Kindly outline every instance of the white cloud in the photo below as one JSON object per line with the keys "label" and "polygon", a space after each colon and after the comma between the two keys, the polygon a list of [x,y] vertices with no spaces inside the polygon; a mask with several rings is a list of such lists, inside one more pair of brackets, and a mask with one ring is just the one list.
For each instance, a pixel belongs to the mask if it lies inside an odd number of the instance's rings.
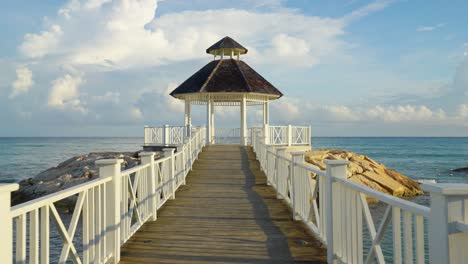
{"label": "white cloud", "polygon": [[446,110],[439,108],[431,108],[425,105],[391,105],[385,106],[381,105],[353,106],[336,104],[332,105],[318,105],[303,99],[293,98],[282,98],[271,103],[271,116],[274,122],[289,122],[293,121],[306,124],[323,123],[331,124],[350,123],[367,123],[371,122],[377,124],[406,124],[410,126],[417,124],[448,125],[460,125],[464,126],[468,125],[468,104],[463,104],[459,105],[456,111],[449,114]]}
{"label": "white cloud", "polygon": [[350,23],[361,18],[366,16],[370,14],[384,9],[394,2],[396,2],[393,0],[377,0],[367,5],[357,9],[342,18],[345,23]]}
{"label": "white cloud", "polygon": [[120,93],[118,92],[113,92],[109,91],[102,95],[96,95],[92,97],[93,100],[100,103],[111,102],[109,103],[118,104],[120,101]]}
{"label": "white cloud", "polygon": [[[274,10],[270,12],[259,12],[236,9],[189,11],[165,14],[157,18],[154,17],[158,1],[154,0],[129,1],[123,0],[91,0],[83,2],[72,0],[59,11],[59,17],[50,29],[37,34],[27,34],[20,48],[23,54],[32,58],[38,58],[50,54],[57,55],[60,64],[87,65],[97,65],[106,69],[136,68],[194,59],[207,58],[204,50],[227,33],[251,49],[247,59],[259,63],[296,65],[303,60],[302,66],[310,66],[317,63],[326,56],[335,56],[337,52],[342,52],[343,42],[341,38],[348,23],[368,14],[384,8],[394,1],[377,1],[355,11],[345,18],[326,18],[309,16],[289,10]],[[270,5],[272,1],[253,1],[260,5]]]}
{"label": "white cloud", "polygon": [[30,58],[38,58],[42,57],[46,55],[58,47],[59,43],[59,38],[63,33],[61,27],[56,24],[51,26],[49,30],[43,31],[37,34],[26,34],[24,37],[24,42],[20,45],[19,49],[22,54]]}
{"label": "white cloud", "polygon": [[32,71],[25,66],[21,66],[16,69],[16,79],[12,84],[12,91],[9,98],[13,98],[20,94],[22,94],[27,93],[33,84],[34,84]]}
{"label": "white cloud", "polygon": [[67,110],[71,110],[77,112],[86,113],[87,111],[83,104],[80,100],[79,86],[83,84],[84,80],[80,77],[72,76],[66,73],[66,75],[53,81],[51,90],[49,94],[48,102],[48,106],[53,109]]}
{"label": "white cloud", "polygon": [[468,121],[468,105],[466,104],[462,104],[458,106],[458,117],[461,119],[467,119],[467,123]]}
{"label": "white cloud", "polygon": [[431,26],[421,26],[416,29],[416,31],[422,32],[433,31],[440,28],[444,27],[447,24],[445,23],[439,23],[439,24]]}

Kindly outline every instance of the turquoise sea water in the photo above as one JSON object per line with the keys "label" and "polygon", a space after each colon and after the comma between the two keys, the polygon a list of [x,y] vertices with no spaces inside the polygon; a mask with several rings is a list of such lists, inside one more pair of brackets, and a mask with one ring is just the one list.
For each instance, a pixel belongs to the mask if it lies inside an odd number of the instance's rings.
{"label": "turquoise sea water", "polygon": [[[468,167],[468,137],[462,138],[407,138],[397,137],[393,138],[363,137],[340,138],[336,137],[314,137],[312,140],[314,149],[325,148],[331,148],[344,149],[367,155],[374,159],[415,179],[434,179],[440,182],[461,182],[468,183],[468,175],[464,173],[455,173],[450,170],[462,167]],[[32,177],[40,172],[61,162],[73,156],[96,151],[135,151],[141,149],[143,139],[138,137],[132,138],[0,138],[0,182],[13,182]]]}

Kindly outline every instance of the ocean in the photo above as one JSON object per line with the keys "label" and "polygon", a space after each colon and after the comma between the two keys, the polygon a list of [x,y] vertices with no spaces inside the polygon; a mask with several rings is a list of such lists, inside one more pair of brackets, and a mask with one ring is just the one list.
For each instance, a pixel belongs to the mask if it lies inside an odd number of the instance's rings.
{"label": "ocean", "polygon": [[[436,180],[438,182],[453,182],[468,183],[468,175],[464,173],[458,173],[451,171],[456,168],[468,167],[468,138],[414,137],[312,137],[313,149],[329,148],[343,149],[366,155],[414,179]],[[63,161],[73,156],[99,151],[136,151],[142,148],[143,139],[139,137],[113,138],[93,138],[0,138],[0,182],[14,182],[32,177],[40,172],[58,164]]]}

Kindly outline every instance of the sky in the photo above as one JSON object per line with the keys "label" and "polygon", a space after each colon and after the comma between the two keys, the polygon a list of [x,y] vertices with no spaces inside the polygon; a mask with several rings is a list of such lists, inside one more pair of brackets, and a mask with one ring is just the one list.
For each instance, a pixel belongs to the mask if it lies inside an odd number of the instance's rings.
{"label": "sky", "polygon": [[[468,15],[468,1],[386,0],[367,1],[363,0],[192,0],[45,0],[37,1],[18,0],[3,2],[0,17],[0,136],[142,136],[144,125],[183,124],[184,104],[169,96],[169,92],[214,58],[204,50],[224,36],[230,36],[250,50],[241,58],[284,93],[284,97],[270,103],[270,124],[275,125],[294,124],[312,126],[312,136],[468,136]],[[239,122],[239,109],[235,107],[216,108],[216,126],[236,127]],[[262,122],[260,107],[250,107],[247,112],[249,125],[256,126]],[[206,123],[205,108],[197,105],[193,110],[193,123],[198,126]]]}

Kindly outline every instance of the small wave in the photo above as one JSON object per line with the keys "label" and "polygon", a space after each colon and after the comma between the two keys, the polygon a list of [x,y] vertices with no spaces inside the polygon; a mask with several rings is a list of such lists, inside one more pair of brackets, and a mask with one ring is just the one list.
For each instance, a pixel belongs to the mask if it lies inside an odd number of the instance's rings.
{"label": "small wave", "polygon": [[434,179],[417,179],[416,182],[421,183],[436,183],[438,182]]}

